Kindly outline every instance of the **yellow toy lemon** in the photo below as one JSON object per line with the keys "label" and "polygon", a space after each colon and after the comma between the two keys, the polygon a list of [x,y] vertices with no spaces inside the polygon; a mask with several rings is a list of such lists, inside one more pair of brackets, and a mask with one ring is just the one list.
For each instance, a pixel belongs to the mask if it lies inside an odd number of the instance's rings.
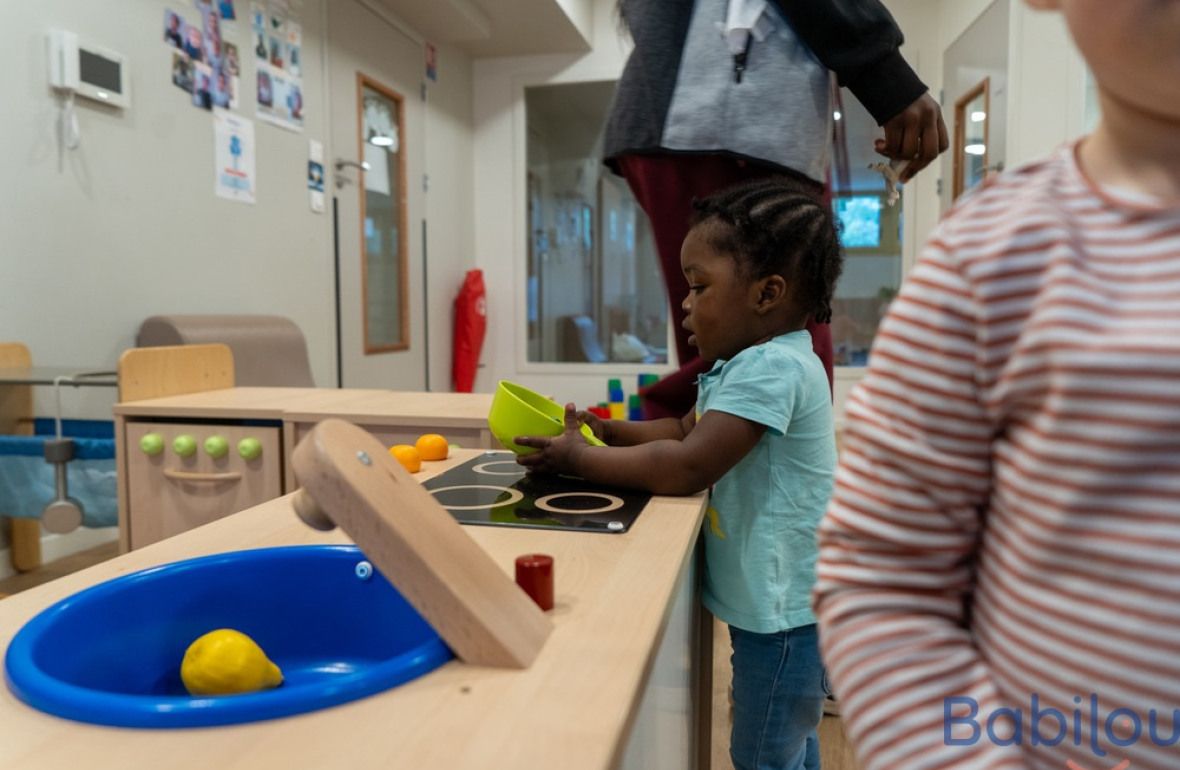
{"label": "yellow toy lemon", "polygon": [[190,694],[199,696],[247,693],[276,687],[283,682],[283,674],[252,638],[236,630],[224,628],[211,631],[198,638],[187,649],[181,665],[181,679]]}

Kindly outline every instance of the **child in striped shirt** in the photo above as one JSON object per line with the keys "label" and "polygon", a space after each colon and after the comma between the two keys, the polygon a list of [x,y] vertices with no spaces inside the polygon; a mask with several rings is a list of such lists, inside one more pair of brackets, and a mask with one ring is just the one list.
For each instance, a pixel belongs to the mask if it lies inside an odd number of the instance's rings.
{"label": "child in striped shirt", "polygon": [[1175,0],[1029,0],[1030,6],[1060,9],[1098,84],[1103,116],[1094,133],[1042,160],[1004,174],[969,197],[938,226],[877,335],[868,375],[849,397],[845,440],[833,498],[821,527],[816,605],[824,654],[863,770],[1007,768],[1169,770],[1180,766],[1180,351],[1180,2]]}

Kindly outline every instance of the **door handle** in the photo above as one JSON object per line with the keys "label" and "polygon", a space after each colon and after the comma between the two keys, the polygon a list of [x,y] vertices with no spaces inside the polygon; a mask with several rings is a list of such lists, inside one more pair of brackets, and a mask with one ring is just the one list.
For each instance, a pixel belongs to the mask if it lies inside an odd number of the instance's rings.
{"label": "door handle", "polygon": [[174,481],[189,482],[233,482],[240,481],[242,477],[242,472],[231,472],[205,473],[181,471],[167,469],[163,469],[163,475],[167,478]]}
{"label": "door handle", "polygon": [[347,177],[340,173],[346,168],[354,168],[364,172],[370,170],[370,163],[363,161],[357,161],[338,158],[334,164],[335,172],[335,184],[338,189],[351,182]]}

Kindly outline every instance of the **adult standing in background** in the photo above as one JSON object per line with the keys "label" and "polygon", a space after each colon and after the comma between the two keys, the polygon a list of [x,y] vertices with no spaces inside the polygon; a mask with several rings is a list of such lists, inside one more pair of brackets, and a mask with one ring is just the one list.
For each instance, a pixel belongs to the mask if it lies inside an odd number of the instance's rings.
{"label": "adult standing in background", "polygon": [[[606,129],[604,152],[606,165],[626,179],[639,204],[649,216],[669,296],[681,369],[645,392],[658,413],[684,414],[695,403],[695,377],[708,367],[688,345],[680,301],[689,289],[680,271],[680,247],[689,228],[692,201],[745,180],[783,174],[807,181],[819,197],[825,193],[833,112],[829,72],[859,100],[885,130],[875,149],[889,159],[909,162],[899,175],[906,182],[949,145],[939,106],[898,51],[904,36],[879,0],[620,0],[618,9],[635,44],[619,82]],[[832,381],[832,344],[829,326],[814,319],[807,325],[816,351]]]}

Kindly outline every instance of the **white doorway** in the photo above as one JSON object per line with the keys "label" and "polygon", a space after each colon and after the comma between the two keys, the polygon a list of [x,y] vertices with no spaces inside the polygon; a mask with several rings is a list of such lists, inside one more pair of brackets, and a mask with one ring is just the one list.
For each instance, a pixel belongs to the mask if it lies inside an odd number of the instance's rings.
{"label": "white doorway", "polygon": [[331,172],[336,244],[339,380],[342,387],[426,391],[426,343],[423,300],[424,160],[425,111],[421,97],[424,56],[423,46],[358,0],[335,0],[328,5],[329,90],[332,96],[330,125],[332,156],[324,159]]}

